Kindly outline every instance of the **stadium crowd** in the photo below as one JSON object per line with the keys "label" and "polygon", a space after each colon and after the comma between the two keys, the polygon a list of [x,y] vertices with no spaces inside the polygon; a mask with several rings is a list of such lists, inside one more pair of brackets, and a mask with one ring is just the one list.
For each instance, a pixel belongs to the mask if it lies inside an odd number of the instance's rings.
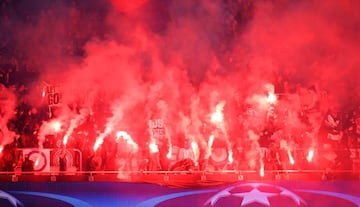
{"label": "stadium crowd", "polygon": [[[275,170],[298,169],[316,170],[321,169],[348,170],[359,170],[360,138],[360,105],[346,111],[334,108],[322,113],[317,111],[317,103],[309,107],[303,107],[296,115],[308,128],[298,132],[298,135],[291,135],[292,147],[290,156],[288,152],[290,147],[283,146],[278,140],[280,136],[288,136],[282,127],[284,123],[279,123],[280,112],[275,109],[269,111],[265,127],[256,131],[245,131],[249,137],[253,133],[260,137],[255,143],[261,151],[256,159],[262,159],[265,169]],[[7,64],[2,64],[0,70],[2,99],[4,99],[4,90],[9,90],[16,94],[16,108],[14,114],[6,123],[8,130],[14,133],[13,141],[3,147],[0,157],[0,170],[10,172],[24,164],[29,165],[22,156],[17,153],[21,148],[35,148],[39,147],[38,133],[43,122],[52,119],[48,105],[36,106],[30,105],[25,98],[29,93],[29,87],[38,76],[37,72],[25,69],[21,69],[15,65]],[[247,151],[254,143],[232,143],[234,162],[225,164],[213,165],[203,156],[199,160],[198,164],[188,159],[184,159],[172,166],[168,166],[164,161],[161,147],[157,158],[153,158],[144,151],[141,156],[136,158],[140,164],[139,170],[169,170],[210,169],[220,170],[229,169],[241,170],[254,169],[249,163],[244,161],[248,155]],[[100,152],[96,154],[88,144],[89,140],[84,141],[85,137],[80,137],[78,142],[71,145],[75,148],[79,148],[83,155],[82,170],[118,170],[115,158],[120,150],[114,148],[113,144],[105,142]],[[89,119],[77,129],[77,136],[81,136],[84,126],[89,136],[97,136],[95,127],[97,121],[94,117]],[[59,148],[56,135],[48,134],[44,143],[44,148]],[[314,132],[312,121],[320,116],[322,123]],[[284,90],[277,93],[279,99],[286,99],[288,95]],[[252,108],[247,108],[241,116],[251,116]],[[309,149],[315,158],[313,163],[308,162]],[[311,93],[315,92],[315,87],[305,89]],[[191,148],[190,144],[180,143],[185,148]],[[296,160],[296,165],[291,166],[291,159]],[[246,128],[246,123],[242,123],[241,127]],[[31,167],[24,167],[25,171],[31,169]],[[6,104],[2,104],[2,113]],[[124,163],[129,162],[125,158]],[[188,156],[183,158],[192,158]]]}

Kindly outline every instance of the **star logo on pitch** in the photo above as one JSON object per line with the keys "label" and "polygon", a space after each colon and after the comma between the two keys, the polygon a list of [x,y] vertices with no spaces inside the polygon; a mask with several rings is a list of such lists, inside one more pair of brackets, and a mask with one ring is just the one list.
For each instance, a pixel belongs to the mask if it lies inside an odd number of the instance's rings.
{"label": "star logo on pitch", "polygon": [[288,206],[305,206],[306,202],[302,198],[296,194],[282,187],[268,184],[260,183],[249,183],[245,184],[239,184],[231,186],[217,193],[205,202],[205,206],[213,207],[230,205],[234,206],[247,207],[253,207],[257,206],[266,207],[271,207],[275,203],[279,204],[280,203],[286,204]]}

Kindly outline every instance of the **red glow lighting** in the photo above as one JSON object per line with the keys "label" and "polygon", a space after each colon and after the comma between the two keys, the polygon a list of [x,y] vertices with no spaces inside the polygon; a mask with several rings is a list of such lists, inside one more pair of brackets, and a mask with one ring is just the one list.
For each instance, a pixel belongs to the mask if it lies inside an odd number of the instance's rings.
{"label": "red glow lighting", "polygon": [[129,12],[134,10],[140,7],[148,1],[146,0],[134,0],[130,1],[124,0],[111,0],[111,2],[119,11],[124,12]]}

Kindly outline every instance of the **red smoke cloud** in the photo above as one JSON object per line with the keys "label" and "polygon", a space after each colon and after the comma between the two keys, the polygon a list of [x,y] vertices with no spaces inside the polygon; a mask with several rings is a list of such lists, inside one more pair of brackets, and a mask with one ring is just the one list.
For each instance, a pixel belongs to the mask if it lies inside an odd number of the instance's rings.
{"label": "red smoke cloud", "polygon": [[128,12],[136,9],[141,6],[148,1],[146,0],[135,0],[131,1],[123,0],[111,0],[111,2],[114,6],[115,8],[121,12]]}
{"label": "red smoke cloud", "polygon": [[15,93],[12,90],[5,87],[1,84],[0,85],[0,115],[0,155],[3,148],[4,144],[11,143],[15,137],[16,134],[10,130],[9,131],[8,122],[9,120],[14,117],[16,104],[17,102]]}
{"label": "red smoke cloud", "polygon": [[[71,6],[62,7],[65,15],[58,17],[52,14],[39,15],[38,24],[28,27],[21,36],[51,44],[33,45],[19,39],[19,45],[41,67],[42,79],[56,85],[60,85],[63,96],[61,109],[58,116],[67,126],[64,133],[83,124],[88,116],[96,117],[99,127],[91,143],[109,127],[129,133],[136,143],[143,148],[149,143],[148,119],[163,119],[165,126],[165,140],[159,140],[159,145],[181,145],[184,139],[195,140],[204,151],[210,135],[215,134],[219,142],[227,142],[232,146],[256,140],[250,136],[266,127],[266,119],[270,117],[273,109],[282,116],[276,124],[281,125],[285,132],[296,133],[306,128],[296,114],[305,107],[312,107],[320,101],[319,114],[327,111],[329,105],[345,108],[359,98],[358,78],[359,56],[359,5],[357,1],[290,1],[180,1],[120,1],[111,0],[114,9],[106,7],[103,13],[89,13]],[[288,99],[279,99],[278,108],[266,102],[269,84],[275,86],[275,92],[289,93]],[[224,103],[224,124],[221,128],[211,123],[211,116],[220,102]],[[83,55],[68,55],[63,45],[83,40]],[[311,132],[316,131],[320,127],[322,114],[311,116]],[[80,111],[65,109],[70,106],[76,106]],[[253,145],[250,154],[260,147]],[[69,21],[73,33],[69,36]],[[131,10],[132,15],[123,15]],[[81,23],[86,23],[84,30]]]}

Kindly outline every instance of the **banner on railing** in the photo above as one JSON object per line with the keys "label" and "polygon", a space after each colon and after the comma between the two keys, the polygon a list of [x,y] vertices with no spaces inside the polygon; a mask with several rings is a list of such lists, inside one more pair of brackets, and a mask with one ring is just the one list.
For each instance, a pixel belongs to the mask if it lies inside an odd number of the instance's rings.
{"label": "banner on railing", "polygon": [[[62,170],[65,171],[82,171],[82,155],[80,151],[76,149],[50,149],[28,148],[18,149],[19,153],[22,157],[19,157],[20,161],[23,163],[27,157],[29,159],[32,161],[34,171],[41,172],[54,172]],[[60,164],[62,160],[63,164],[63,169],[60,169]]]}
{"label": "banner on railing", "polygon": [[23,158],[27,158],[33,162],[33,165],[34,171],[43,172],[50,172],[50,149],[46,149],[30,148],[25,148],[27,149],[22,149],[22,154]]}

